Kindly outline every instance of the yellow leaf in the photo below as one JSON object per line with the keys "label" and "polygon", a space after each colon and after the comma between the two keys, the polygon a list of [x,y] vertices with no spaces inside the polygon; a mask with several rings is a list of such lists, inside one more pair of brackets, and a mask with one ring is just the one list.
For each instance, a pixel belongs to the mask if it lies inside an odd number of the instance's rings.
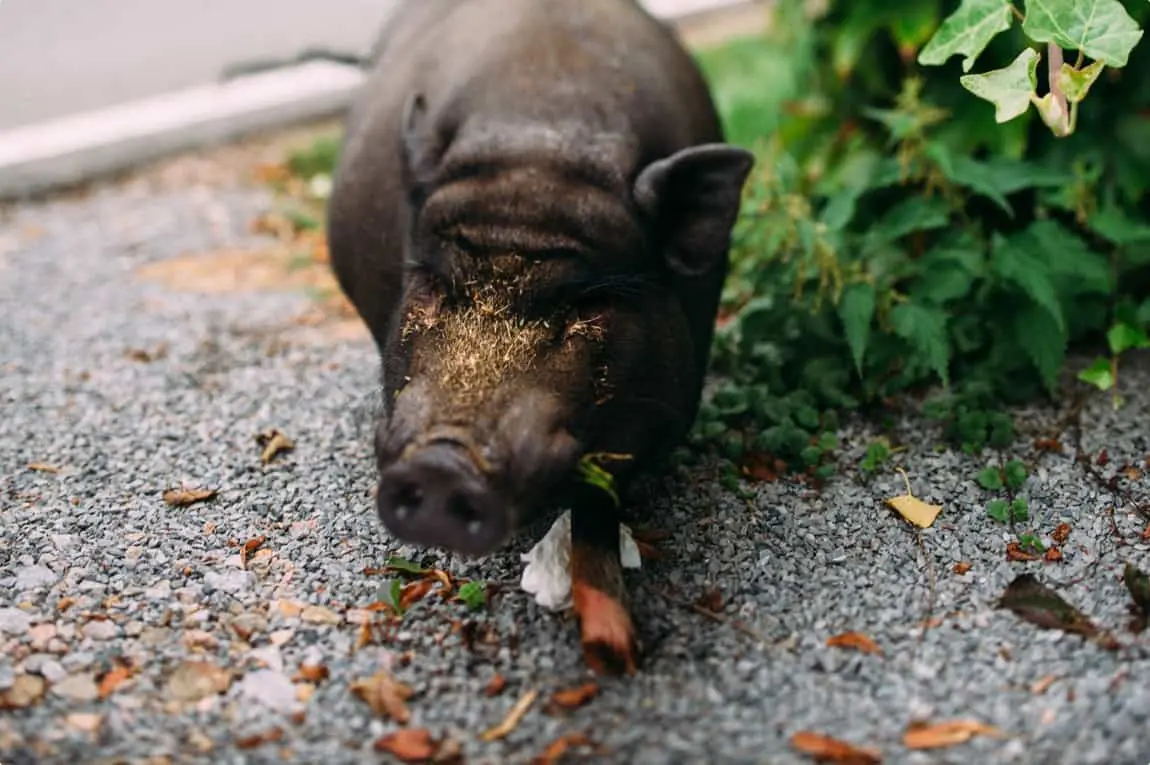
{"label": "yellow leaf", "polygon": [[898,512],[908,521],[922,528],[929,527],[934,521],[942,510],[941,506],[929,504],[913,496],[910,489],[909,480],[904,472],[900,470],[906,482],[907,489],[906,494],[898,496],[885,500],[888,505]]}

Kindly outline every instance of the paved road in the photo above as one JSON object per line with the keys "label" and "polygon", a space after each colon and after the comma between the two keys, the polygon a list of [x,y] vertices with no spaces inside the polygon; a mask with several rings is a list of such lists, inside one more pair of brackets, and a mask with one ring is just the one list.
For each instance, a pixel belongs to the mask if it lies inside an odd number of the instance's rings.
{"label": "paved road", "polygon": [[[215,81],[225,70],[237,64],[265,60],[291,60],[307,48],[320,48],[352,56],[366,53],[395,0],[211,0],[0,0],[0,130]],[[725,0],[642,0],[656,14],[677,15],[723,4]]]}
{"label": "paved road", "polygon": [[[11,763],[212,762],[355,763],[377,759],[372,743],[399,727],[352,693],[354,683],[386,667],[411,688],[409,725],[459,742],[469,763],[526,763],[562,734],[583,731],[601,748],[597,763],[803,763],[788,739],[808,729],[881,750],[886,763],[1040,763],[1144,765],[1150,757],[1150,656],[1146,639],[1126,632],[1128,597],[1119,579],[1124,562],[1150,569],[1145,517],[1083,474],[1068,454],[1037,454],[1026,436],[1012,452],[1036,464],[1026,491],[1044,539],[1063,521],[1073,528],[1061,563],[1009,563],[1004,552],[1008,534],[981,509],[988,498],[971,480],[982,460],[934,450],[937,432],[910,418],[895,431],[909,449],[899,457],[918,495],[945,507],[934,527],[917,535],[881,502],[902,491],[902,478],[889,470],[867,484],[849,475],[869,436],[860,426],[847,429],[840,476],[820,494],[788,482],[760,485],[746,501],[718,488],[706,466],[678,472],[650,493],[642,516],[674,533],[664,548],[673,556],[634,576],[638,622],[650,656],[636,679],[605,681],[585,707],[546,715],[549,694],[587,682],[570,622],[542,610],[511,585],[476,615],[432,596],[362,646],[364,607],[378,599],[382,576],[363,573],[393,554],[421,557],[384,535],[371,512],[370,420],[376,404],[377,361],[364,334],[296,325],[313,304],[305,292],[229,289],[288,276],[228,252],[270,246],[248,224],[272,203],[263,190],[222,182],[195,186],[186,179],[161,185],[121,184],[10,211],[0,218],[0,645],[0,695],[17,708],[0,715],[0,761]],[[1085,407],[1085,450],[1108,449],[1107,476],[1146,458],[1150,368],[1143,362],[1123,371],[1128,407],[1116,415],[1102,397]],[[1030,570],[1120,637],[1117,651],[1026,623],[993,605],[1009,581]],[[900,742],[909,722],[974,718],[1006,733],[932,751],[910,753]],[[481,562],[434,554],[425,559],[455,576],[514,583],[529,537]],[[487,743],[477,737],[532,689],[541,694],[507,738]],[[296,449],[262,465],[255,435],[274,427],[294,438]],[[216,500],[184,507],[167,506],[160,493],[172,486],[216,489]],[[881,645],[881,656],[826,646],[827,638],[855,629]],[[690,603],[717,587],[719,620],[669,602],[648,587]],[[1141,476],[1121,481],[1138,499],[1150,488]],[[1038,410],[1025,418],[1035,430],[1055,418]],[[496,673],[507,682],[498,696],[483,692]],[[240,544],[262,538],[244,566]],[[929,616],[940,621],[923,635],[921,623]]]}

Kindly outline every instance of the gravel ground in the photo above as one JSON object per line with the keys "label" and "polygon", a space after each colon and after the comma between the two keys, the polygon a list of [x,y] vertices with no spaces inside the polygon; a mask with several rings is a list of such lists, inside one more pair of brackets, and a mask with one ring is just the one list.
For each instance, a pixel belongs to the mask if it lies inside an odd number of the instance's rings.
{"label": "gravel ground", "polygon": [[[504,554],[478,561],[420,552],[391,541],[373,517],[370,424],[376,405],[378,364],[366,335],[335,323],[302,329],[295,320],[313,304],[301,290],[196,290],[185,275],[174,285],[139,276],[139,269],[194,254],[267,244],[247,227],[273,200],[260,188],[184,178],[171,184],[115,183],[9,210],[0,222],[0,690],[15,707],[0,715],[0,762],[390,762],[372,743],[400,727],[352,693],[351,684],[386,667],[413,689],[408,725],[460,743],[467,763],[528,762],[564,733],[585,732],[599,748],[577,750],[598,762],[811,763],[788,743],[793,733],[807,729],[880,750],[886,763],[1139,763],[1150,762],[1150,634],[1132,635],[1121,573],[1126,561],[1150,570],[1150,546],[1135,501],[1147,494],[1146,479],[1120,470],[1150,453],[1143,424],[1150,409],[1150,366],[1124,368],[1125,409],[1114,414],[1108,398],[1097,396],[1082,410],[1082,448],[1110,455],[1103,476],[1119,475],[1118,497],[1073,461],[1074,433],[1061,432],[1065,453],[1038,453],[1030,444],[1059,418],[1050,410],[1025,413],[1031,431],[1010,452],[1034,465],[1027,487],[1035,528],[1046,540],[1061,522],[1073,528],[1059,563],[1007,561],[1008,529],[988,519],[974,475],[989,460],[936,449],[937,431],[907,418],[895,430],[908,448],[897,457],[918,496],[945,507],[933,527],[918,533],[881,501],[903,492],[903,478],[889,469],[865,483],[852,470],[871,436],[862,425],[847,428],[839,476],[819,494],[793,482],[761,484],[746,499],[719,488],[707,466],[681,470],[646,490],[641,519],[674,533],[659,545],[669,554],[633,576],[637,619],[650,656],[637,678],[601,681],[599,694],[578,710],[546,712],[549,694],[587,682],[570,620],[541,610],[516,586],[526,534]],[[505,583],[481,612],[431,596],[362,646],[365,606],[378,599],[384,577],[368,572],[392,553],[434,564],[452,575]],[[1120,638],[1118,651],[1028,623],[994,605],[1009,581],[1029,570]],[[901,742],[909,722],[974,718],[1005,732],[934,750],[910,752]],[[532,689],[540,695],[512,733],[491,743],[478,737]],[[179,508],[164,503],[162,490],[179,486],[218,490],[216,499]],[[255,435],[276,427],[297,445],[264,465]],[[881,655],[825,645],[828,637],[859,630],[881,645]],[[717,619],[687,607],[714,588],[722,594]],[[226,283],[229,261],[205,259],[206,269]],[[507,683],[497,696],[484,693],[496,673]],[[240,545],[266,537],[244,564]]]}

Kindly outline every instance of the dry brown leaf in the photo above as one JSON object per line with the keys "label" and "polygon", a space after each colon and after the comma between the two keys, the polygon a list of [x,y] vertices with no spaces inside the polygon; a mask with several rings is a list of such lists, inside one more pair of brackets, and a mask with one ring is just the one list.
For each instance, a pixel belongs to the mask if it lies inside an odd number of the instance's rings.
{"label": "dry brown leaf", "polygon": [[882,655],[882,649],[871,638],[864,634],[852,631],[829,637],[826,644],[831,647],[852,648],[867,653]]}
{"label": "dry brown leaf", "polygon": [[1128,480],[1135,481],[1140,480],[1142,476],[1141,472],[1138,468],[1131,466],[1127,466],[1123,471]]}
{"label": "dry brown leaf", "polygon": [[98,698],[104,699],[115,691],[118,687],[131,678],[132,674],[131,668],[123,664],[118,664],[102,676],[98,685]]}
{"label": "dry brown leaf", "polygon": [[942,748],[963,743],[978,735],[982,735],[997,738],[1005,738],[1005,734],[996,728],[975,720],[954,720],[935,724],[912,723],[904,733],[903,744],[909,749],[919,749]]}
{"label": "dry brown leaf", "polygon": [[721,591],[716,588],[712,588],[703,594],[696,602],[697,606],[712,613],[717,613],[722,610],[724,603],[724,599]]}
{"label": "dry brown leaf", "polygon": [[17,675],[12,685],[6,690],[0,693],[0,710],[7,710],[25,708],[39,701],[44,695],[46,688],[46,683],[41,676],[27,674]]}
{"label": "dry brown leaf", "polygon": [[386,669],[380,669],[374,675],[354,681],[351,686],[351,692],[365,702],[378,715],[390,717],[403,725],[409,720],[410,714],[405,702],[414,694],[414,690],[409,686],[397,680]]}
{"label": "dry brown leaf", "polygon": [[1040,556],[1025,551],[1018,541],[1007,543],[1006,552],[1006,558],[1011,561],[1021,562],[1038,560]]}
{"label": "dry brown leaf", "polygon": [[484,692],[486,696],[493,697],[499,694],[505,688],[506,682],[505,678],[499,674],[495,674],[489,681],[486,686]]}
{"label": "dry brown leaf", "polygon": [[250,539],[242,545],[240,554],[242,567],[246,569],[251,555],[263,545],[267,541],[267,536],[261,536]]}
{"label": "dry brown leaf", "polygon": [[537,689],[531,689],[518,700],[501,722],[480,734],[480,739],[485,742],[494,741],[507,735],[515,729],[526,713],[538,695]]}
{"label": "dry brown leaf", "polygon": [[1043,695],[1058,678],[1057,676],[1052,674],[1045,676],[1031,685],[1030,689],[1033,694],[1038,695]]}
{"label": "dry brown leaf", "polygon": [[454,592],[454,583],[449,573],[438,569],[434,569],[429,572],[428,576],[432,577],[441,583],[440,595],[446,599]]}
{"label": "dry brown leaf", "polygon": [[555,765],[560,762],[566,753],[572,749],[590,746],[591,742],[584,733],[577,732],[563,735],[549,744],[542,753],[531,760],[531,765]]}
{"label": "dry brown leaf", "polygon": [[295,679],[298,681],[303,681],[313,683],[318,683],[328,678],[329,674],[329,670],[325,665],[301,664]]}
{"label": "dry brown leaf", "polygon": [[463,748],[461,743],[457,740],[447,735],[438,745],[431,758],[431,763],[438,765],[462,765],[463,761]]}
{"label": "dry brown leaf", "polygon": [[957,575],[962,575],[966,573],[971,570],[972,566],[969,562],[961,561],[963,562],[956,563],[953,568],[953,572]]}
{"label": "dry brown leaf", "polygon": [[799,731],[791,736],[790,745],[797,750],[824,762],[834,763],[838,765],[878,765],[882,762],[880,752],[871,748],[861,748],[844,741],[810,731]]}
{"label": "dry brown leaf", "polygon": [[176,489],[172,488],[164,491],[162,496],[164,501],[169,505],[182,507],[191,505],[198,502],[212,500],[217,494],[216,490],[204,489]]}
{"label": "dry brown leaf", "polygon": [[377,751],[387,752],[404,762],[424,762],[431,758],[436,750],[436,746],[429,731],[421,728],[408,728],[395,731],[376,740],[373,747]]}
{"label": "dry brown leaf", "polygon": [[342,621],[342,617],[333,611],[325,607],[314,605],[305,606],[300,615],[302,620],[310,623],[339,625]]}
{"label": "dry brown leaf", "polygon": [[1049,547],[1043,557],[1048,562],[1059,562],[1063,560],[1063,555],[1061,551],[1058,547]]}
{"label": "dry brown leaf", "polygon": [[276,726],[268,730],[258,733],[239,738],[235,742],[237,747],[241,749],[251,749],[262,745],[266,743],[270,743],[278,741],[282,739],[284,735],[284,731],[280,727]]}
{"label": "dry brown leaf", "polygon": [[42,472],[56,474],[54,473],[59,473],[59,468],[51,464],[36,462],[34,462],[27,465],[27,468],[35,472]]}
{"label": "dry brown leaf", "polygon": [[550,702],[552,706],[564,709],[574,709],[584,705],[597,695],[600,687],[592,681],[569,689],[556,691],[552,696]]}
{"label": "dry brown leaf", "polygon": [[229,672],[208,661],[202,660],[188,660],[181,663],[168,679],[168,695],[178,701],[196,702],[205,697],[225,692],[231,684],[232,678]]}
{"label": "dry brown leaf", "polygon": [[400,606],[402,610],[406,610],[412,605],[426,596],[434,586],[435,582],[431,579],[421,579],[409,583],[402,588],[400,596]]}
{"label": "dry brown leaf", "polygon": [[1040,438],[1035,440],[1034,447],[1039,451],[1054,453],[1059,453],[1063,451],[1063,446],[1057,439],[1051,438]]}
{"label": "dry brown leaf", "polygon": [[1051,535],[1052,540],[1057,544],[1061,545],[1066,542],[1072,530],[1071,526],[1067,523],[1060,523]]}
{"label": "dry brown leaf", "polygon": [[63,612],[68,610],[71,606],[75,604],[76,600],[71,597],[64,597],[59,599],[56,605],[56,610]]}
{"label": "dry brown leaf", "polygon": [[294,449],[294,442],[279,430],[275,429],[271,429],[256,436],[256,440],[262,448],[261,460],[265,465],[282,452],[290,451]]}

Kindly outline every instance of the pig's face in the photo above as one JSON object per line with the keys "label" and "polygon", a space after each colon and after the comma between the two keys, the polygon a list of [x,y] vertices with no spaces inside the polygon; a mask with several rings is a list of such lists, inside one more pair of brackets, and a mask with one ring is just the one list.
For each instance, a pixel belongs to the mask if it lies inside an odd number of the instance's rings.
{"label": "pig's face", "polygon": [[491,171],[467,155],[453,159],[431,152],[409,135],[405,149],[414,210],[405,256],[404,297],[396,316],[384,361],[385,416],[376,429],[376,452],[380,470],[377,511],[390,531],[404,541],[479,555],[493,551],[561,486],[585,450],[642,449],[643,442],[684,428],[698,396],[697,336],[682,300],[682,282],[705,277],[717,286],[750,157],[742,150],[721,146],[690,150],[647,167],[633,183],[606,173],[579,175],[544,158]]}

